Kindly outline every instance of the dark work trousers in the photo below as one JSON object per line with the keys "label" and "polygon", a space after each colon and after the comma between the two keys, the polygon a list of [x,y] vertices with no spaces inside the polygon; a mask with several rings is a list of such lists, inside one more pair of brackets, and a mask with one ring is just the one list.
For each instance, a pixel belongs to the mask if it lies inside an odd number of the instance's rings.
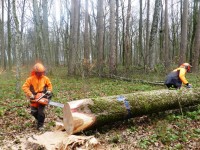
{"label": "dark work trousers", "polygon": [[45,112],[44,114],[45,106],[43,105],[39,105],[38,108],[34,107],[31,106],[31,113],[35,118],[37,121],[37,128],[42,127],[44,123],[45,117]]}

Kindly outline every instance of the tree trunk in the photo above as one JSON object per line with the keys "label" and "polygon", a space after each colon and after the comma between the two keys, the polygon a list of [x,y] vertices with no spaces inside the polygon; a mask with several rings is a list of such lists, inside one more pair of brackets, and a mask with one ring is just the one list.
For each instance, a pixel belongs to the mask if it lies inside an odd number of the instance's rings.
{"label": "tree trunk", "polygon": [[2,13],[0,21],[0,26],[1,40],[1,45],[0,43],[1,47],[1,65],[4,71],[5,70],[6,70],[5,51],[4,36],[4,0],[1,0],[1,9]]}
{"label": "tree trunk", "polygon": [[164,33],[165,35],[164,30],[164,10],[162,2],[161,3],[161,12],[160,17],[161,15],[160,19],[160,23],[159,27],[160,25],[159,30],[159,47],[158,45],[159,49],[158,55],[159,61],[164,62],[165,59],[164,58],[165,55],[164,50]]}
{"label": "tree trunk", "polygon": [[[8,43],[7,41],[8,45],[7,49],[8,59],[8,68],[10,72],[12,67],[11,50],[11,42],[12,38],[11,29],[11,18],[10,14],[12,13],[8,13],[7,20],[8,18],[7,22],[7,26],[8,38]],[[11,12],[11,4],[10,0],[8,0],[8,12]]]}
{"label": "tree trunk", "polygon": [[42,48],[44,55],[44,60],[45,62],[48,66],[48,72],[52,73],[51,66],[51,56],[49,42],[49,36],[48,21],[48,1],[46,0],[42,0],[42,5],[43,15],[42,30],[42,41],[43,45],[42,43]]}
{"label": "tree trunk", "polygon": [[185,62],[186,61],[186,57],[187,43],[187,26],[188,20],[187,22],[188,16],[188,0],[184,0],[183,7],[182,21],[181,32],[181,39],[180,48],[180,52],[179,65]]}
{"label": "tree trunk", "polygon": [[[125,41],[125,66],[126,72],[130,72],[129,71],[132,63],[131,62],[132,55],[131,57],[131,48],[130,37],[129,28],[129,24],[131,13],[131,1],[129,0],[128,3],[127,15],[126,22],[126,26]],[[139,50],[140,52],[140,49]]]}
{"label": "tree trunk", "polygon": [[165,26],[164,30],[165,34],[164,35],[165,40],[164,41],[164,54],[165,52],[164,57],[165,62],[164,60],[164,62],[166,70],[168,70],[170,65],[169,49],[169,32],[168,17],[168,0],[165,0]]}
{"label": "tree trunk", "polygon": [[96,36],[97,35],[96,41],[97,47],[97,55],[98,53],[97,61],[98,73],[100,77],[103,73],[103,39],[104,27],[103,16],[104,18],[103,13],[103,5],[104,5],[102,0],[98,0],[97,7],[97,32]]}
{"label": "tree trunk", "polygon": [[147,64],[149,61],[149,53],[150,55],[149,48],[149,23],[150,9],[150,0],[147,0],[147,12],[146,16],[147,14],[146,28],[146,40],[145,55],[144,64],[145,68],[145,72],[147,72],[148,66],[148,64]]}
{"label": "tree trunk", "polygon": [[20,42],[21,56],[22,54],[21,59],[21,64],[24,65],[25,65],[25,59],[23,59],[27,56],[25,55],[26,53],[26,49],[25,51],[24,47],[22,43],[23,39],[23,33],[25,24],[24,26],[25,21],[24,23],[25,17],[24,18],[25,14],[25,8],[26,0],[23,0],[22,13],[20,21],[21,19],[21,26],[19,27],[20,29],[21,34],[20,35],[20,40],[21,44]]}
{"label": "tree trunk", "polygon": [[154,69],[155,61],[155,52],[156,52],[154,48],[153,47],[155,43],[156,36],[158,27],[159,16],[161,7],[161,0],[157,0],[155,1],[155,5],[153,19],[151,30],[149,44],[149,53],[150,51],[149,55],[150,53],[149,58],[149,65],[151,66],[149,66],[151,70]]}
{"label": "tree trunk", "polygon": [[71,13],[70,20],[71,18],[70,23],[70,39],[69,52],[68,69],[68,75],[75,75],[76,73],[76,56],[78,49],[78,29],[79,25],[78,24],[79,20],[78,16],[79,0],[71,0]]}
{"label": "tree trunk", "polygon": [[121,50],[122,48],[121,52],[122,58],[121,56],[122,61],[122,65],[125,66],[125,22],[124,7],[124,2],[125,1],[121,0],[121,7],[122,11],[121,9],[122,23],[122,29],[121,33],[122,31],[121,35],[122,33],[121,37],[122,35],[121,40]]}
{"label": "tree trunk", "polygon": [[[190,90],[183,88],[180,90],[164,90],[166,89],[155,91],[141,92],[126,94],[122,95],[126,98],[124,99],[120,99],[119,100],[120,96],[113,96],[87,99],[77,100],[69,102],[65,105],[64,114],[68,114],[63,118],[69,117],[69,123],[64,123],[64,127],[69,134],[76,133],[88,129],[117,121],[123,120],[128,118],[133,117],[154,113],[162,112],[168,110],[199,104],[200,94],[200,89],[192,89]],[[71,115],[69,113],[69,105],[71,110]],[[73,117],[73,124],[72,121],[71,116]]]}
{"label": "tree trunk", "polygon": [[21,87],[21,83],[20,78],[21,80],[21,75],[20,68],[21,64],[20,53],[21,55],[20,48],[20,34],[19,27],[19,23],[16,13],[16,9],[15,2],[16,4],[15,0],[12,1],[12,5],[13,11],[12,9],[15,25],[15,32],[16,30],[15,35],[16,33],[15,37],[16,35],[15,39],[16,37],[15,42],[16,42],[15,46],[16,44],[15,50],[16,48],[16,96],[20,96]]}
{"label": "tree trunk", "polygon": [[119,0],[116,0],[116,44],[115,44],[117,56],[116,55],[117,59],[117,65],[120,64],[121,64],[120,59],[119,55],[120,57],[119,44],[119,27],[118,29],[119,23]]}
{"label": "tree trunk", "polygon": [[34,19],[33,17],[34,23],[34,39],[35,53],[34,52],[35,56],[35,59],[38,60],[42,59],[43,57],[41,49],[41,39],[42,37],[40,35],[40,18],[39,20],[40,15],[39,11],[38,4],[37,0],[33,0],[32,3],[33,1],[33,15]]}
{"label": "tree trunk", "polygon": [[[172,32],[171,30],[172,34],[171,32],[172,36],[172,51],[170,55],[171,55],[171,57],[172,61],[176,61],[177,58],[176,58],[178,54],[179,46],[178,42],[179,40],[178,35],[178,31],[180,27],[178,22],[178,18],[175,16],[178,16],[179,11],[178,11],[177,7],[178,9],[178,4],[174,5],[172,5],[171,8],[171,28]],[[171,0],[171,3],[173,3],[173,0]]]}
{"label": "tree trunk", "polygon": [[84,59],[83,64],[84,72],[84,76],[88,77],[87,76],[89,75],[90,59],[89,57],[90,53],[89,34],[89,25],[88,18],[89,20],[88,7],[88,0],[86,0],[85,3],[85,24],[84,39]]}
{"label": "tree trunk", "polygon": [[[140,5],[140,12],[139,27],[139,40],[138,45],[139,43],[138,47],[139,45],[139,51],[141,55],[141,61],[143,61],[143,65],[144,64],[144,60],[143,49],[143,30],[142,32],[143,24],[143,14],[142,16],[143,12],[142,7],[142,2],[143,1],[139,0],[140,2],[139,1]],[[141,64],[141,62],[139,63]]]}
{"label": "tree trunk", "polygon": [[199,68],[199,56],[200,52],[199,54],[200,46],[200,7],[199,5],[198,18],[197,24],[194,40],[194,49],[193,47],[194,51],[194,55],[193,58],[194,56],[193,63],[193,70],[194,72],[198,72]]}
{"label": "tree trunk", "polygon": [[116,74],[116,50],[115,43],[116,45],[115,40],[116,42],[115,36],[116,38],[115,33],[116,35],[115,30],[116,32],[115,25],[115,11],[116,1],[114,0],[110,0],[110,18],[109,23],[110,23],[109,27],[110,33],[110,45],[109,52],[110,50],[109,55],[109,70],[110,74]]}
{"label": "tree trunk", "polygon": [[[189,63],[192,64],[193,68],[194,67],[193,65],[194,53],[194,49],[193,51],[194,45],[194,39],[196,31],[197,26],[198,14],[198,7],[199,9],[198,4],[198,0],[194,0],[193,2],[193,6],[192,9],[193,7],[192,16],[189,21],[190,22],[191,22],[190,29],[188,30],[191,30],[189,38],[190,40],[189,50],[190,52]],[[194,68],[193,69],[194,71]]]}

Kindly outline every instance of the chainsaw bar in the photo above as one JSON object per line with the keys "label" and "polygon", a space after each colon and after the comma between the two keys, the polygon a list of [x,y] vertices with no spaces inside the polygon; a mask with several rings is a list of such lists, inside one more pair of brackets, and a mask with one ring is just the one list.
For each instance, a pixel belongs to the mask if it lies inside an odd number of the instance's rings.
{"label": "chainsaw bar", "polygon": [[52,101],[50,101],[49,104],[50,105],[59,107],[64,108],[64,104]]}

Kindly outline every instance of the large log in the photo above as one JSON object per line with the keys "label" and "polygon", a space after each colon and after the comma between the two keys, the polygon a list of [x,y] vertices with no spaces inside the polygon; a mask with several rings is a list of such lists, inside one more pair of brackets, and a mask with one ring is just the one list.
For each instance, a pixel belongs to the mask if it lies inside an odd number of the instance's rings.
{"label": "large log", "polygon": [[76,133],[94,127],[100,126],[104,124],[110,123],[121,120],[131,117],[134,117],[148,114],[155,113],[167,110],[199,104],[200,102],[200,89],[187,89],[183,88],[180,90],[166,90],[166,89],[144,92],[139,92],[128,94],[120,95],[125,97],[125,100],[119,98],[119,95],[114,96],[94,98],[78,100],[72,101],[67,103],[69,104],[71,111],[69,109],[64,109],[64,114],[68,114],[68,116],[72,116],[74,122],[69,124],[66,122],[64,122],[64,127],[68,132],[70,134]]}

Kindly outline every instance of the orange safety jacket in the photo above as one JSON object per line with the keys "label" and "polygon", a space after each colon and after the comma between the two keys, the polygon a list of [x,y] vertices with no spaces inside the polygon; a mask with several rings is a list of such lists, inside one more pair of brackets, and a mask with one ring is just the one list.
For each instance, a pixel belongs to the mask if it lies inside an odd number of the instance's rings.
{"label": "orange safety jacket", "polygon": [[185,79],[185,75],[187,71],[185,68],[180,67],[172,71],[175,72],[179,71],[179,77],[181,81],[185,84],[189,83],[188,82],[186,78]]}
{"label": "orange safety jacket", "polygon": [[170,85],[168,84],[174,85],[175,85],[175,86],[180,88],[182,84],[183,82],[183,84],[187,84],[188,82],[185,77],[185,75],[187,71],[185,68],[180,67],[176,69],[169,73],[165,82],[165,85]]}
{"label": "orange safety jacket", "polygon": [[[44,75],[43,75],[39,78],[38,79],[36,75],[33,75],[29,77],[23,85],[22,88],[26,95],[29,97],[33,94],[34,95],[36,95],[38,93],[42,93],[48,90],[48,91],[52,91],[52,85],[48,77]],[[36,107],[38,107],[38,103],[33,102],[32,101],[31,106]]]}

